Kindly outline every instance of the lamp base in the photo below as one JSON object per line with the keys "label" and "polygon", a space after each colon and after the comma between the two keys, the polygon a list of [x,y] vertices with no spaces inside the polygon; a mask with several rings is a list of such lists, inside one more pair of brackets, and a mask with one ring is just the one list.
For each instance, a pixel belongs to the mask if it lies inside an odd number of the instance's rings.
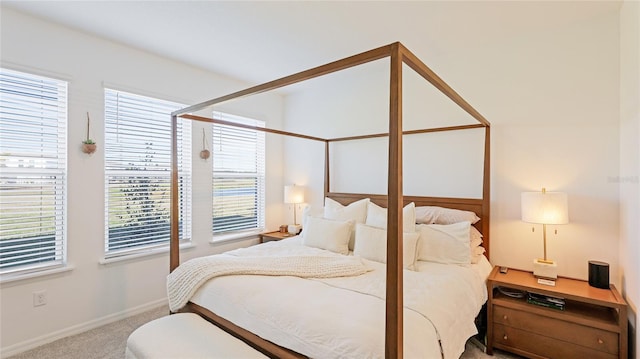
{"label": "lamp base", "polygon": [[533,266],[534,270],[533,272],[534,276],[538,278],[553,279],[553,280],[557,279],[557,264],[553,261],[538,259],[533,259]]}
{"label": "lamp base", "polygon": [[288,225],[288,232],[292,235],[296,235],[300,232],[302,228],[301,225],[297,224],[290,224],[292,225]]}

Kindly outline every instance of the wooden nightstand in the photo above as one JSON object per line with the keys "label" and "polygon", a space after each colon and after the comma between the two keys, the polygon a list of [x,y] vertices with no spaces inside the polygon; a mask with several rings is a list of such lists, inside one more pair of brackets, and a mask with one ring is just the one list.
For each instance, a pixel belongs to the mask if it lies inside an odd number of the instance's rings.
{"label": "wooden nightstand", "polygon": [[[492,354],[494,347],[531,358],[627,358],[627,305],[613,284],[608,290],[592,287],[585,281],[559,277],[555,286],[539,285],[531,272],[509,269],[506,274],[499,273],[499,268],[495,266],[487,281],[489,298],[488,307],[487,354]],[[500,292],[498,287],[536,293],[565,299],[564,311],[527,303],[527,299],[510,297]]]}
{"label": "wooden nightstand", "polygon": [[270,241],[277,241],[286,238],[288,238],[294,236],[286,232],[284,233],[277,231],[273,231],[275,232],[269,232],[260,234],[260,243],[262,243]]}

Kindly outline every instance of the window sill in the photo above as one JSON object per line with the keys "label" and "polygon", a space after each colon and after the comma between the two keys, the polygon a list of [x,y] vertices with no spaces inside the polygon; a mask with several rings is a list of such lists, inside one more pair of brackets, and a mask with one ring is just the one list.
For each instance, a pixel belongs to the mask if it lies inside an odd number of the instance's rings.
{"label": "window sill", "polygon": [[257,230],[252,230],[250,231],[237,233],[220,235],[215,235],[211,241],[209,241],[210,244],[215,245],[222,244],[244,240],[255,238],[258,238],[260,234],[264,232],[264,229],[259,229]]}
{"label": "window sill", "polygon": [[0,284],[4,285],[9,283],[13,283],[19,281],[35,278],[47,276],[66,272],[71,271],[75,268],[73,265],[62,265],[46,269],[29,271],[27,272],[21,272],[11,273],[0,275]]}
{"label": "window sill", "polygon": [[[166,247],[154,248],[143,251],[136,252],[114,256],[107,258],[103,258],[99,260],[99,263],[103,265],[108,265],[108,264],[126,261],[153,256],[170,252],[169,251],[169,247],[167,245]],[[189,243],[180,244],[180,250],[188,249],[197,247],[191,242],[187,242]]]}

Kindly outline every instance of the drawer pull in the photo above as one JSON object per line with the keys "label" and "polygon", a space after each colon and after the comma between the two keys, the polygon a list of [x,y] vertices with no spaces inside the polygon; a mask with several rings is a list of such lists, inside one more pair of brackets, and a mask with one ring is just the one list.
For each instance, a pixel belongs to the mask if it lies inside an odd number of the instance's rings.
{"label": "drawer pull", "polygon": [[505,320],[509,319],[508,318],[507,315],[504,315],[503,318]]}
{"label": "drawer pull", "polygon": [[599,343],[597,344],[602,344],[605,342],[601,339],[599,337],[597,341]]}
{"label": "drawer pull", "polygon": [[505,334],[503,337],[504,340],[508,340],[508,336]]}

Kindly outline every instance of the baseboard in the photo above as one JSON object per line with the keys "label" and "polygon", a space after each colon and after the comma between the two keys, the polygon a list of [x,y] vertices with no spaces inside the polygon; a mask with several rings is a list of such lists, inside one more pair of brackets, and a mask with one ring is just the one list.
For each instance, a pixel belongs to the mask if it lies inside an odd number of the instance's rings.
{"label": "baseboard", "polygon": [[112,314],[83,323],[76,325],[45,335],[32,339],[11,345],[0,349],[0,358],[5,358],[37,347],[69,336],[74,335],[123,319],[136,315],[163,305],[167,305],[168,301],[166,297],[158,300],[147,303],[124,311]]}

